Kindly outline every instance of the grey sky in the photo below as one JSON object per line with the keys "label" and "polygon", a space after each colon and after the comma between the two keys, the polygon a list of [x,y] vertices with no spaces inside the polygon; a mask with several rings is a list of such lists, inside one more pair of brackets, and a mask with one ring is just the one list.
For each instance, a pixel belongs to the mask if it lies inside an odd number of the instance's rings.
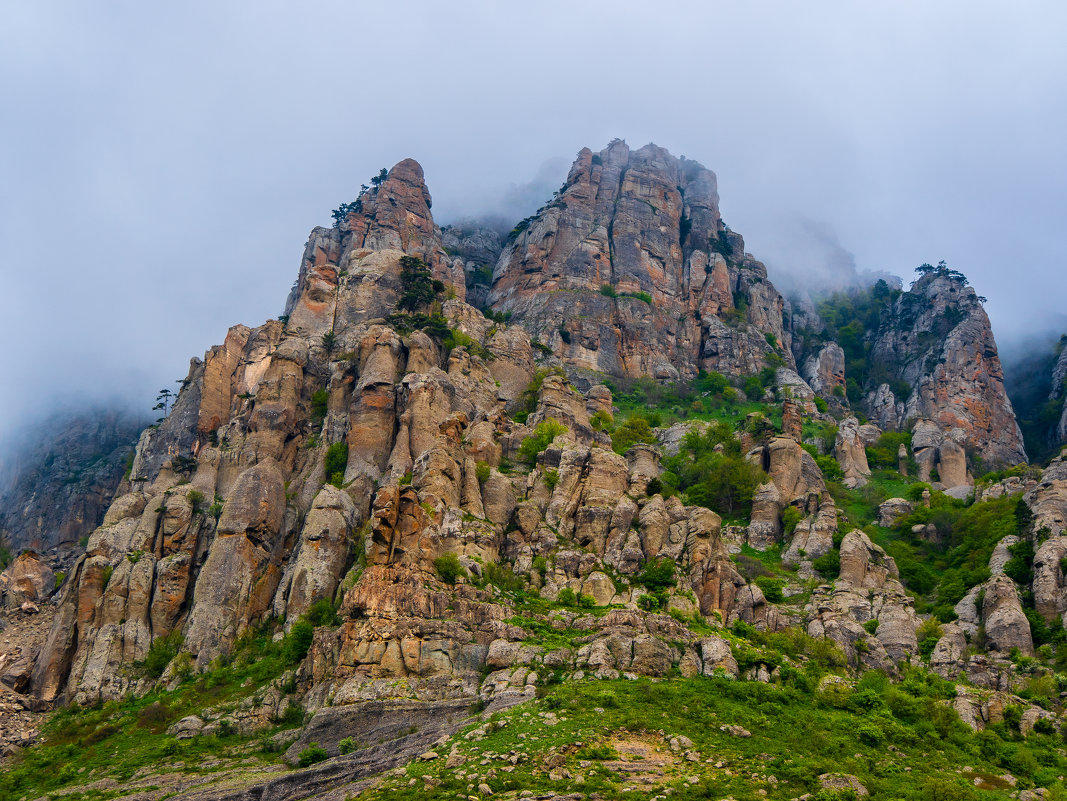
{"label": "grey sky", "polygon": [[547,199],[580,146],[601,147],[617,135],[637,147],[651,140],[718,172],[723,216],[773,272],[812,270],[848,251],[859,269],[909,275],[920,262],[946,259],[983,293],[1001,341],[1038,327],[1063,326],[1064,279],[1067,100],[1067,6],[1061,2],[642,2],[410,3],[308,2],[62,3],[37,0],[0,8],[0,280],[8,339],[0,357],[0,432],[55,403],[117,394],[149,407],[156,388],[184,375],[188,358],[221,341],[229,324],[255,324],[280,313],[308,231],[380,168],[410,155],[424,164],[439,223],[469,214],[502,213],[517,219]]}

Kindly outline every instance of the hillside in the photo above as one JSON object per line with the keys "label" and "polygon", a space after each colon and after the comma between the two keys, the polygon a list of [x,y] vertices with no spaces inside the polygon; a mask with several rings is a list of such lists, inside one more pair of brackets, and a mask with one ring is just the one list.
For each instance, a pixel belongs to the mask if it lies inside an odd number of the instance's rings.
{"label": "hillside", "polygon": [[0,654],[0,679],[35,718],[40,736],[8,737],[0,795],[30,799],[71,791],[87,797],[242,799],[458,797],[828,799],[862,794],[890,798],[1059,797],[1067,762],[1061,739],[1067,600],[1067,461],[1029,467],[982,304],[958,273],[930,267],[908,292],[887,288],[829,302],[801,321],[720,216],[714,173],[652,145],[633,151],[617,140],[598,153],[582,149],[561,191],[502,240],[487,227],[438,228],[420,165],[409,158],[377,176],[309,237],[283,317],[253,328],[239,325],[192,367],[168,416],[140,436],[128,476],[76,565],[56,582],[26,553],[0,579],[8,620],[22,626],[44,605],[52,625]]}

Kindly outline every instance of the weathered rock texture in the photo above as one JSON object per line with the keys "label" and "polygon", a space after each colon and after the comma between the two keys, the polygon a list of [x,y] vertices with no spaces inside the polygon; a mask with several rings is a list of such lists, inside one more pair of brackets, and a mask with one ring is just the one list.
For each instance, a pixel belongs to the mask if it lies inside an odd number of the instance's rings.
{"label": "weathered rock texture", "polygon": [[745,253],[743,238],[725,227],[719,214],[716,175],[693,160],[678,159],[653,144],[634,151],[618,139],[598,153],[582,149],[561,191],[534,218],[523,221],[506,243],[495,270],[489,302],[494,309],[508,312],[566,364],[616,375],[650,375],[657,378],[693,377],[700,368],[736,375],[759,372],[767,355],[777,350],[795,368],[782,318],[783,300],[768,280],[765,267]]}
{"label": "weathered rock texture", "polygon": [[0,470],[0,539],[14,552],[27,548],[44,551],[65,543],[77,543],[99,525],[120,483],[139,433],[148,421],[142,417],[125,411],[102,409],[73,415],[58,413],[22,435],[21,442],[4,445]]}
{"label": "weathered rock texture", "polygon": [[878,331],[872,337],[869,359],[912,387],[909,397],[897,399],[905,404],[900,420],[879,420],[877,415],[871,415],[883,428],[902,426],[909,420],[928,418],[969,452],[979,455],[989,464],[1015,464],[1026,460],[1021,433],[1004,386],[1003,373],[989,320],[974,290],[950,273],[934,272],[919,278],[910,290],[899,295],[893,302]]}

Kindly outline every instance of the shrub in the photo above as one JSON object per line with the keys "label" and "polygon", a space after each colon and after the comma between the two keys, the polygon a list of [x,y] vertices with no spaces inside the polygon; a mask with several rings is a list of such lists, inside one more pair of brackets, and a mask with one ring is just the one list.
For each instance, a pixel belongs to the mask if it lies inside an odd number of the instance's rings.
{"label": "shrub", "polygon": [[299,765],[305,768],[329,758],[328,752],[315,742],[311,742],[308,747],[301,751],[298,757]]}
{"label": "shrub", "polygon": [[607,744],[600,744],[598,745],[586,745],[578,749],[575,754],[575,758],[582,760],[619,760],[619,753],[611,746]]}
{"label": "shrub", "polygon": [[338,745],[339,753],[342,754],[346,754],[351,753],[356,750],[356,744],[352,736],[341,739]]}
{"label": "shrub", "polygon": [[326,598],[317,601],[312,605],[305,614],[306,619],[314,626],[338,626],[340,622],[332,603]]}
{"label": "shrub", "polygon": [[314,635],[314,626],[307,619],[301,619],[293,624],[285,638],[283,649],[285,656],[290,663],[297,663],[304,659],[312,643]]}
{"label": "shrub", "polygon": [[644,611],[653,612],[659,611],[663,605],[662,599],[657,595],[653,593],[647,593],[640,596],[637,600],[637,606]]}
{"label": "shrub", "polygon": [[923,657],[929,657],[942,635],[942,630],[937,619],[930,619],[921,624],[916,633],[920,652]]}
{"label": "shrub", "polygon": [[756,577],[755,584],[761,590],[766,600],[771,603],[781,603],[784,599],[783,590],[781,581],[767,576]]}
{"label": "shrub", "polygon": [[675,564],[673,560],[665,558],[661,558],[654,561],[646,563],[643,570],[637,577],[637,581],[652,593],[663,591],[676,584],[675,571]]}
{"label": "shrub", "polygon": [[818,558],[813,561],[813,567],[825,578],[829,580],[836,579],[840,571],[840,552],[836,547],[826,554]]}
{"label": "shrub", "polygon": [[313,420],[320,421],[324,419],[327,413],[328,392],[323,388],[314,392],[311,399],[311,413]]}
{"label": "shrub", "polygon": [[454,553],[447,553],[435,559],[433,564],[436,571],[441,579],[446,583],[450,585],[454,585],[458,579],[466,573],[460,562],[458,556]]}
{"label": "shrub", "polygon": [[573,589],[564,586],[559,592],[557,598],[558,603],[565,606],[571,606],[576,605],[577,597]]}
{"label": "shrub", "polygon": [[348,443],[342,440],[329,446],[324,457],[325,474],[329,482],[335,486],[340,487],[343,483],[344,472],[347,466],[348,456]]}
{"label": "shrub", "polygon": [[544,556],[539,556],[534,559],[532,565],[533,569],[538,572],[543,581],[546,577],[548,565],[547,560]]}
{"label": "shrub", "polygon": [[582,593],[577,600],[577,604],[580,608],[587,609],[593,609],[596,605],[595,598],[591,595]]}
{"label": "shrub", "polygon": [[818,396],[814,396],[814,404],[818,412],[825,414],[828,410],[828,404],[826,400]]}
{"label": "shrub", "polygon": [[878,629],[879,625],[878,619],[874,618],[864,622],[863,627],[871,636],[875,635]]}
{"label": "shrub", "polygon": [[617,298],[618,294],[614,288],[609,284],[603,284],[600,288],[600,294],[612,298]]}
{"label": "shrub", "polygon": [[602,409],[597,411],[590,417],[590,423],[593,429],[598,431],[605,430],[611,430],[615,424],[611,414]]}
{"label": "shrub", "polygon": [[624,454],[634,445],[638,443],[655,444],[657,439],[653,433],[648,419],[638,416],[632,416],[614,430],[611,435],[613,449],[616,453]]}
{"label": "shrub", "polygon": [[827,455],[816,457],[816,462],[826,479],[830,481],[840,481],[843,477],[843,473],[837,460],[833,456]]}
{"label": "shrub", "polygon": [[793,506],[789,506],[783,511],[782,518],[783,527],[786,536],[791,535],[794,531],[799,523],[803,518],[802,512],[797,508]]}
{"label": "shrub", "polygon": [[519,455],[526,463],[532,466],[536,463],[537,456],[542,452],[554,441],[557,436],[566,432],[567,427],[553,418],[548,418],[537,425],[533,434],[524,438],[520,446]]}
{"label": "shrub", "polygon": [[546,485],[550,490],[554,490],[559,480],[559,474],[557,470],[549,468],[544,471],[543,477]]}
{"label": "shrub", "polygon": [[183,638],[180,629],[176,629],[164,636],[158,637],[153,641],[145,658],[141,665],[146,675],[154,679],[161,677],[168,666],[178,653],[183,642]]}
{"label": "shrub", "polygon": [[491,473],[491,468],[485,461],[478,461],[476,464],[476,477],[480,484],[484,484],[490,477]]}

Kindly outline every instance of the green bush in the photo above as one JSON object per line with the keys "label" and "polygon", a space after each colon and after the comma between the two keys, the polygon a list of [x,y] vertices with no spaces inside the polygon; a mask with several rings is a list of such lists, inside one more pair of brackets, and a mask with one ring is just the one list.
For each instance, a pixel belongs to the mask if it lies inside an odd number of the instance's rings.
{"label": "green bush", "polygon": [[600,288],[600,294],[612,298],[617,298],[618,294],[614,288],[609,284],[603,284]]}
{"label": "green bush", "polygon": [[675,576],[676,568],[674,561],[667,558],[660,558],[646,563],[642,571],[636,578],[637,582],[653,593],[662,591],[676,585],[677,581]]}
{"label": "green bush", "polygon": [[640,416],[632,416],[614,430],[611,435],[613,450],[620,454],[624,454],[637,443],[656,444],[656,439],[648,420]]}
{"label": "green bush", "polygon": [[536,462],[537,456],[552,444],[556,437],[566,432],[567,427],[553,418],[548,418],[537,425],[533,434],[524,438],[519,449],[519,455],[528,465],[533,466]]}
{"label": "green bush", "polygon": [[476,477],[480,484],[484,484],[490,478],[491,472],[490,466],[485,461],[478,461],[476,464]]}
{"label": "green bush", "polygon": [[308,652],[312,643],[314,635],[314,625],[306,619],[300,619],[293,624],[285,638],[284,645],[284,654],[289,663],[297,663],[304,659]]}
{"label": "green bush", "polygon": [[338,745],[339,753],[343,755],[351,753],[356,750],[356,744],[354,739],[351,736],[341,739]]}
{"label": "green bush", "polygon": [[843,473],[838,462],[833,456],[826,455],[816,457],[816,463],[822,472],[825,479],[829,481],[840,481],[843,477]]}
{"label": "green bush", "polygon": [[942,630],[939,622],[935,619],[931,619],[923,622],[917,630],[916,635],[918,642],[920,654],[924,657],[929,657],[942,635]]}
{"label": "green bush", "polygon": [[314,392],[311,399],[311,413],[313,421],[320,421],[324,419],[327,413],[328,392],[323,388]]}
{"label": "green bush", "polygon": [[766,600],[771,603],[781,603],[784,599],[782,581],[766,576],[762,576],[756,578],[754,583],[762,592]]}
{"label": "green bush", "polygon": [[548,489],[553,491],[559,481],[559,474],[557,470],[550,468],[544,470],[543,478]]}
{"label": "green bush", "polygon": [[314,602],[305,614],[306,619],[314,626],[336,626],[340,624],[340,620],[333,605],[329,600],[324,598]]}
{"label": "green bush", "polygon": [[825,414],[828,410],[828,404],[826,400],[818,396],[814,396],[814,404],[818,412]]}
{"label": "green bush", "polygon": [[341,487],[348,460],[348,445],[346,441],[342,441],[333,444],[328,447],[324,457],[325,474],[329,482],[335,486]]}
{"label": "green bush", "polygon": [[800,521],[803,519],[803,514],[799,509],[793,506],[787,506],[782,515],[783,528],[786,536],[792,535]]}
{"label": "green bush", "polygon": [[836,579],[840,572],[840,552],[836,547],[826,554],[818,558],[813,561],[813,567],[825,578],[829,580]]}
{"label": "green bush", "polygon": [[660,611],[663,606],[663,599],[655,593],[647,593],[640,596],[637,600],[637,606],[644,611],[653,612]]}
{"label": "green bush", "polygon": [[614,421],[612,415],[601,408],[595,412],[590,418],[590,423],[593,429],[597,431],[605,430],[610,431],[614,425]]}
{"label": "green bush", "polygon": [[459,578],[466,572],[460,563],[458,556],[454,553],[447,553],[435,559],[433,563],[436,571],[441,579],[446,583],[453,586]]}
{"label": "green bush", "polygon": [[577,597],[575,591],[569,587],[564,587],[559,592],[557,598],[558,603],[565,606],[574,606],[577,602]]}
{"label": "green bush", "polygon": [[298,757],[298,762],[301,767],[306,768],[314,764],[324,761],[329,758],[328,752],[317,744],[319,743],[311,742],[308,747],[301,751]]}
{"label": "green bush", "polygon": [[180,629],[175,629],[166,635],[154,639],[146,656],[141,666],[147,676],[154,679],[161,677],[170,663],[178,653],[183,642],[183,637]]}

